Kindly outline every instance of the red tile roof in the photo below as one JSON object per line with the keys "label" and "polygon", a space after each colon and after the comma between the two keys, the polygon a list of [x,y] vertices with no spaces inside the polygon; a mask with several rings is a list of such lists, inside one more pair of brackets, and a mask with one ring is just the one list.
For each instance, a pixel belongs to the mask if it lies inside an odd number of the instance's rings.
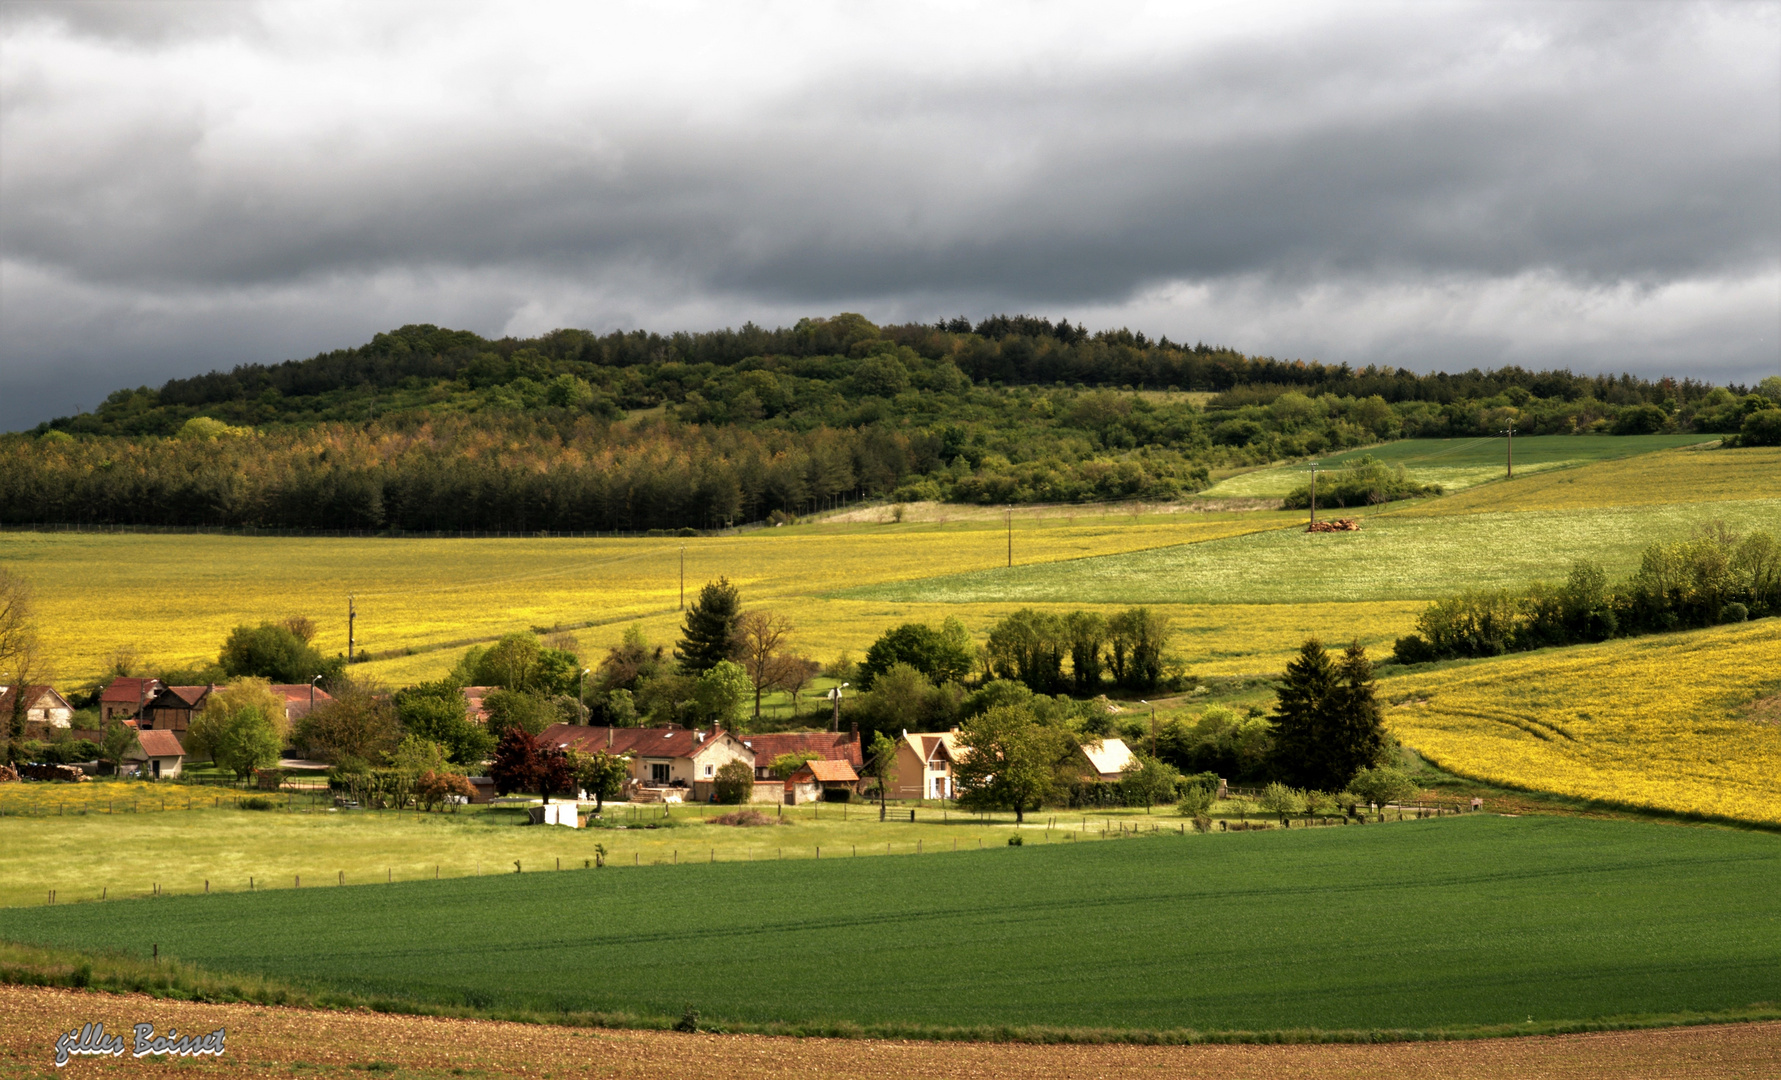
{"label": "red tile roof", "polygon": [[225,689],[227,688],[208,685],[200,686],[174,686],[165,688],[194,709],[213,689]]}
{"label": "red tile roof", "polygon": [[667,757],[690,758],[715,738],[725,737],[728,733],[720,731],[714,736],[708,733],[703,741],[698,738],[699,730],[679,728],[614,728],[561,724],[555,724],[545,729],[539,738],[546,745],[570,748],[590,753],[601,750],[614,754],[630,753],[638,757],[662,758]]}
{"label": "red tile roof", "polygon": [[845,760],[856,768],[863,766],[863,758],[860,744],[854,733],[814,732],[772,733],[745,736],[743,740],[754,752],[757,762],[764,766],[782,755],[794,753],[814,753],[821,759]]}
{"label": "red tile roof", "polygon": [[165,730],[143,730],[138,733],[137,739],[143,758],[175,757],[184,756],[183,747],[174,732]]}
{"label": "red tile roof", "polygon": [[831,759],[817,759],[806,762],[791,779],[796,780],[800,774],[808,773],[815,780],[821,782],[857,782],[859,777],[850,763],[843,760]]}
{"label": "red tile roof", "polygon": [[125,703],[138,703],[153,695],[162,685],[158,679],[151,678],[117,677],[100,694],[100,702]]}

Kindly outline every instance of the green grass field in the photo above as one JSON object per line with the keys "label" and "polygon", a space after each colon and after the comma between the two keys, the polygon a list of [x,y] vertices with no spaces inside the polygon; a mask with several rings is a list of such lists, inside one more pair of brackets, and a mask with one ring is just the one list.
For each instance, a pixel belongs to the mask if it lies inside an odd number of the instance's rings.
{"label": "green grass field", "polygon": [[1743,1010],[1781,997],[1781,837],[1675,825],[1480,816],[1389,826],[1168,838],[895,858],[616,869],[0,910],[0,937],[31,943],[171,956],[214,972],[269,975],[312,987],[445,1007],[676,1016],[690,1003],[709,1023],[934,1027],[1035,1026],[1132,1030],[1446,1029]]}
{"label": "green grass field", "polygon": [[[1313,461],[1250,471],[1229,477],[1202,494],[1215,497],[1281,497],[1307,482],[1310,468],[1333,469],[1365,455],[1392,465],[1402,464],[1412,479],[1425,484],[1440,484],[1450,493],[1504,477],[1506,470],[1506,441],[1501,438],[1470,439],[1411,439],[1332,454]],[[1654,451],[1714,441],[1715,436],[1683,434],[1638,436],[1527,436],[1514,439],[1514,464],[1518,474],[1634,456]]]}
{"label": "green grass field", "polygon": [[1472,587],[1503,587],[1562,578],[1576,559],[1592,558],[1617,577],[1636,567],[1642,550],[1651,543],[1685,537],[1701,523],[1720,520],[1737,529],[1774,528],[1781,519],[1781,498],[1696,504],[1555,511],[1483,512],[1460,516],[1424,516],[1374,512],[1366,517],[1361,532],[1321,534],[1285,529],[1158,549],[860,587],[832,594],[841,598],[912,602],[1196,603],[1201,604],[1345,602],[1425,599]]}

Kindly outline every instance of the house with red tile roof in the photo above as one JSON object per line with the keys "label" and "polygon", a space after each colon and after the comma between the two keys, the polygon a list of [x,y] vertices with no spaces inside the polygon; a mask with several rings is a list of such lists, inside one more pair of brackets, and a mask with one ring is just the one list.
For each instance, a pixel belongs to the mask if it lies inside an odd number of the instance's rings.
{"label": "house with red tile roof", "polygon": [[857,771],[864,765],[858,728],[856,724],[850,733],[824,732],[798,732],[755,734],[744,736],[743,741],[755,755],[757,781],[778,780],[771,773],[772,761],[788,754],[812,755],[816,759],[846,761]]}
{"label": "house with red tile roof", "polygon": [[121,721],[135,719],[139,714],[142,706],[164,686],[158,679],[120,676],[112,680],[101,693],[99,700],[101,719],[107,723],[115,719]]}
{"label": "house with red tile roof", "polygon": [[544,745],[590,753],[598,751],[629,757],[631,781],[634,788],[671,790],[685,793],[680,797],[702,802],[711,801],[718,769],[731,760],[742,760],[753,769],[756,759],[753,751],[740,739],[724,729],[650,728],[618,728],[555,724],[545,729],[538,739]]}

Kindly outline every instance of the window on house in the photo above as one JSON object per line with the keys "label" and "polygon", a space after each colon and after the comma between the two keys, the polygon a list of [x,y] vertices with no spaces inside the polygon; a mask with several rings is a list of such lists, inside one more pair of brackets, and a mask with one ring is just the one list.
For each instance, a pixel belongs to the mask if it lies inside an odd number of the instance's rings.
{"label": "window on house", "polygon": [[704,767],[704,774],[708,777],[713,776],[714,766],[710,764],[706,764]]}

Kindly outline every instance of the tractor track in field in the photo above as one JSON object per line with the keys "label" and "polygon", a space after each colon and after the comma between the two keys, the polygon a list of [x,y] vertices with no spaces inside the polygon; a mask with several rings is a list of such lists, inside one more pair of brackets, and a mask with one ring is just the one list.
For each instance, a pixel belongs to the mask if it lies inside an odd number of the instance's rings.
{"label": "tractor track in field", "polygon": [[1781,1074],[1781,1022],[1697,1026],[1556,1036],[1381,1044],[1154,1046],[1126,1045],[1049,1045],[830,1039],[604,1030],[354,1012],[331,1012],[241,1004],[207,1004],[62,989],[0,985],[0,1077],[74,1075],[165,1076],[169,1063],[152,1058],[76,1058],[59,1071],[52,1049],[59,1034],[93,1021],[126,1035],[135,1022],[196,1035],[227,1028],[226,1056],[182,1060],[179,1072],[218,1077],[490,1076],[640,1078],[693,1075],[772,1079],[795,1077],[882,1078],[1050,1078],[1203,1077],[1221,1080],[1345,1080],[1352,1078],[1475,1080],[1532,1077],[1572,1079],[1765,1078]]}

